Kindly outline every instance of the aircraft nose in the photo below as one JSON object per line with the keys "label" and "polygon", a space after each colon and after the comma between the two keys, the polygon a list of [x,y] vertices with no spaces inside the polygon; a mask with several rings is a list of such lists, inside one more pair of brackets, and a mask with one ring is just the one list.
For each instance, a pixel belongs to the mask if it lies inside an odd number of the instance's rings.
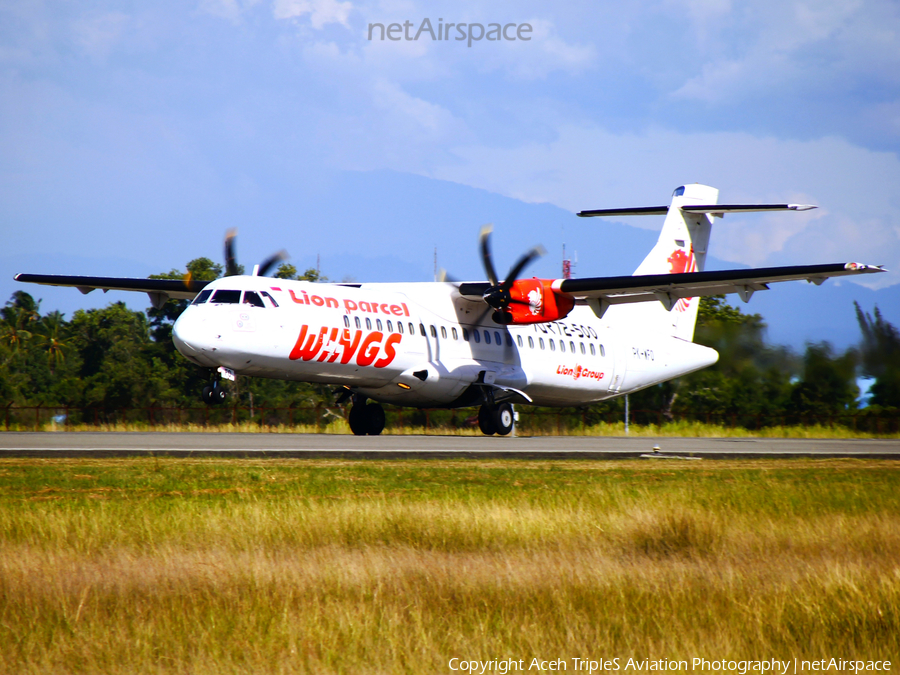
{"label": "aircraft nose", "polygon": [[211,359],[210,341],[208,332],[205,328],[205,323],[194,314],[189,307],[175,322],[172,335],[174,345],[181,354],[198,365],[210,367],[217,365]]}

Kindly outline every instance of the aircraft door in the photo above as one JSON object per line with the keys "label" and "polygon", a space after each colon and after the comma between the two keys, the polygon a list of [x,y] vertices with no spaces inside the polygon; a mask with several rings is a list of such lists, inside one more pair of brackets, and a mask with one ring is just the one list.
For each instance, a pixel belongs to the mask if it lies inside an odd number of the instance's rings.
{"label": "aircraft door", "polygon": [[609,393],[618,393],[624,381],[627,368],[627,354],[622,344],[618,341],[609,340],[608,350],[612,351],[612,355],[607,350],[608,363],[610,364],[612,371],[609,376]]}

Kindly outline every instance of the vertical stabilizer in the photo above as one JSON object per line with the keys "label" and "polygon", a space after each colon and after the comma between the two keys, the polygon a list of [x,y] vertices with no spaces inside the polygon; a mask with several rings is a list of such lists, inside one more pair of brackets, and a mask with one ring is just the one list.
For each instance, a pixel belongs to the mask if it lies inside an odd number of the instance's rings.
{"label": "vertical stabilizer", "polygon": [[[684,213],[680,207],[691,205],[712,205],[717,203],[718,190],[708,186],[694,184],[676,188],[657,243],[634,273],[635,276],[658,274],[674,274],[704,270],[711,227],[712,215],[707,213]],[[689,341],[693,338],[700,298],[671,299],[663,295],[658,303],[649,303],[640,308],[644,321],[663,324],[665,330],[676,337]]]}

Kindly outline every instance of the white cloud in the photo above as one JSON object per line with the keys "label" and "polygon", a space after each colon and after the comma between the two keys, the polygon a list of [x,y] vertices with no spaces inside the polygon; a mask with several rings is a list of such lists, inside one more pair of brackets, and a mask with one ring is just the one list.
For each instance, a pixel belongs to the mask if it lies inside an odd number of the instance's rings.
{"label": "white cloud", "polygon": [[242,9],[238,0],[200,0],[198,8],[201,12],[217,17],[226,19],[234,23],[238,23],[241,17]]}
{"label": "white cloud", "polygon": [[[720,103],[763,95],[776,96],[786,88],[798,87],[812,91],[826,86],[841,91],[853,91],[860,81],[878,82],[893,88],[900,83],[900,51],[896,47],[900,26],[900,12],[896,3],[885,0],[862,1],[832,0],[813,4],[806,1],[753,3],[752,14],[744,4],[724,12],[690,12],[695,34],[706,37],[712,34],[716,39],[703,40],[696,56],[702,66],[675,90],[674,97]],[[697,0],[687,0],[688,7]]]}
{"label": "white cloud", "polygon": [[318,30],[330,23],[336,23],[346,26],[351,11],[353,7],[350,2],[339,2],[335,0],[274,0],[273,12],[276,19],[298,19],[309,14],[312,27]]}
{"label": "white cloud", "polygon": [[[459,161],[432,169],[427,174],[533,202],[549,202],[572,211],[595,208],[666,204],[673,189],[682,183],[699,182],[720,188],[720,202],[785,202],[818,204],[822,208],[813,212],[729,217],[717,222],[711,253],[718,258],[751,265],[854,260],[900,269],[900,204],[894,196],[900,181],[900,161],[895,154],[867,150],[837,138],[798,141],[760,138],[744,133],[680,133],[656,128],[642,134],[614,134],[601,129],[564,126],[555,141],[543,144],[531,143],[512,148],[472,146],[454,148]],[[879,288],[899,282],[900,273],[863,277],[863,284]],[[660,224],[652,219],[631,218],[628,223],[656,230]]]}
{"label": "white cloud", "polygon": [[120,41],[129,19],[127,15],[120,12],[111,12],[99,16],[78,19],[73,22],[72,29],[75,42],[83,52],[95,59],[105,59],[111,51]]}
{"label": "white cloud", "polygon": [[354,170],[389,169],[414,173],[440,158],[447,159],[447,148],[460,141],[471,140],[472,135],[464,123],[443,107],[410,94],[391,80],[377,79],[363,83],[357,95],[366,101],[360,109],[333,115],[321,123],[317,135],[327,143],[327,152],[337,167]]}
{"label": "white cloud", "polygon": [[526,22],[533,27],[531,41],[502,43],[497,55],[502,58],[503,65],[515,75],[526,79],[543,78],[553,72],[563,72],[578,73],[596,64],[597,53],[592,44],[585,45],[566,42],[559,34],[555,25],[549,21],[538,19],[532,19]]}

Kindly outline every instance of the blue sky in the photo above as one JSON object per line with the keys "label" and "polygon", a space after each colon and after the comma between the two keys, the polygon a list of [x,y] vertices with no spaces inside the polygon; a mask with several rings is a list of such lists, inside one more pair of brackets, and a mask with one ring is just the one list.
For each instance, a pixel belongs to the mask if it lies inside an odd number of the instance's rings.
{"label": "blue sky", "polygon": [[[0,271],[58,272],[141,276],[175,267],[200,254],[219,258],[225,229],[239,226],[241,259],[249,264],[284,246],[304,265],[320,252],[332,277],[374,278],[394,269],[399,280],[430,279],[435,244],[442,264],[462,275],[481,276],[473,251],[483,219],[494,220],[501,267],[537,238],[553,252],[565,241],[579,250],[579,275],[626,273],[630,260],[609,257],[600,224],[560,220],[566,210],[665,204],[675,186],[694,181],[717,186],[722,202],[785,201],[819,204],[811,213],[732,216],[717,222],[711,254],[729,264],[753,266],[854,260],[887,265],[893,272],[863,279],[872,290],[900,284],[900,5],[895,2],[740,2],[701,0],[613,3],[337,2],[333,0],[201,0],[197,2],[0,2]],[[367,24],[423,21],[531,24],[531,41],[367,41]],[[373,197],[393,188],[399,202],[368,210]],[[657,230],[657,219],[634,219],[629,225]],[[108,300],[96,293],[78,301],[94,307]],[[553,276],[556,259],[535,270]],[[17,285],[3,279],[0,291],[11,292]],[[48,290],[45,303],[62,303]]]}

